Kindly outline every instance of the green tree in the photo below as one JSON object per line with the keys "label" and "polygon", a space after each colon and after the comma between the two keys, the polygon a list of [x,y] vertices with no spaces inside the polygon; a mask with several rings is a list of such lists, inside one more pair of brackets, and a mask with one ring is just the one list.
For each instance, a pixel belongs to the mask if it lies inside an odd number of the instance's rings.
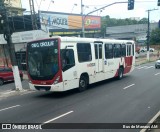
{"label": "green tree", "polygon": [[139,20],[133,20],[129,18],[123,19],[110,18],[110,17],[108,14],[107,16],[101,17],[101,36],[104,36],[106,31],[106,27],[120,26],[127,25],[142,24],[147,24],[148,20],[147,18],[142,18],[142,19],[138,21]]}
{"label": "green tree", "polygon": [[137,23],[140,24],[147,24],[148,23],[148,19],[147,18],[143,18]]}
{"label": "green tree", "polygon": [[158,29],[152,30],[150,38],[150,44],[155,44],[153,45],[158,44],[160,44],[160,28],[156,28]]}

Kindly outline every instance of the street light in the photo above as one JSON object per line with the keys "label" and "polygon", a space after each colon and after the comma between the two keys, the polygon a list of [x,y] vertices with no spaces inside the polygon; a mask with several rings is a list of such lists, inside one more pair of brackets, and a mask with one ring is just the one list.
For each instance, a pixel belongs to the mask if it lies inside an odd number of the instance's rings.
{"label": "street light", "polygon": [[83,5],[82,6],[84,7],[83,12],[85,12],[85,9],[88,8],[89,8],[89,6]]}
{"label": "street light", "polygon": [[95,11],[96,9],[97,11],[97,16],[101,16],[99,15],[101,14],[103,10],[106,10],[104,8],[100,10],[98,10],[97,9],[99,8],[95,7],[94,8]]}
{"label": "street light", "polygon": [[[94,6],[94,10],[97,10],[96,6],[95,8]],[[97,12],[97,17],[98,15],[98,10]]]}
{"label": "street light", "polygon": [[88,6],[84,6],[83,3],[83,1],[81,0],[81,11],[82,23],[82,37],[85,37],[84,24],[84,18],[85,20],[84,11],[84,7],[89,8]]}
{"label": "street light", "polygon": [[[41,7],[42,0],[39,1],[41,2],[38,4],[37,0],[35,0],[36,4],[38,8],[39,11],[40,9],[40,5]],[[43,0],[44,1],[46,0]]]}
{"label": "street light", "polygon": [[100,10],[100,13],[97,15],[100,16],[100,15],[103,11],[104,10]]}
{"label": "street light", "polygon": [[54,3],[54,0],[50,0],[50,1],[47,11],[49,10],[51,3]]}
{"label": "street light", "polygon": [[147,10],[148,14],[148,24],[147,37],[146,35],[147,39],[147,59],[149,62],[149,49],[150,45],[149,47],[150,35],[150,12],[155,10],[159,10],[157,9],[149,9],[151,10]]}
{"label": "street light", "polygon": [[77,6],[77,4],[74,4],[72,9],[71,12],[72,13],[75,6]]}
{"label": "street light", "polygon": [[[39,11],[42,3],[42,1],[46,1],[44,0],[40,0],[40,3],[38,4],[37,0],[35,0],[36,2],[36,4],[38,8]],[[54,3],[54,0],[50,0],[49,7],[48,5],[47,12],[49,10],[51,3]]]}
{"label": "street light", "polygon": [[[84,15],[83,12],[83,6],[82,2],[83,4],[82,0],[81,1],[81,9],[82,23],[82,33],[83,37],[85,37],[84,28],[84,19],[87,15],[88,17],[88,15],[100,10],[105,9],[105,8],[113,5],[118,4],[129,3],[127,2],[116,2],[109,4],[97,9],[90,12]],[[83,18],[83,17],[84,17],[84,18]]]}

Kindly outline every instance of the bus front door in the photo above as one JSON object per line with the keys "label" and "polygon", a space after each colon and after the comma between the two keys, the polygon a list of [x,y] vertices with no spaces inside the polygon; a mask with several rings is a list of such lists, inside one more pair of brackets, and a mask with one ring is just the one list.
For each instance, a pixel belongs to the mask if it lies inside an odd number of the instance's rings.
{"label": "bus front door", "polygon": [[96,43],[94,44],[95,52],[95,58],[96,70],[96,74],[97,78],[96,76],[97,80],[96,78],[97,81],[102,78],[104,77],[101,75],[103,72],[103,66],[102,53],[102,43]]}

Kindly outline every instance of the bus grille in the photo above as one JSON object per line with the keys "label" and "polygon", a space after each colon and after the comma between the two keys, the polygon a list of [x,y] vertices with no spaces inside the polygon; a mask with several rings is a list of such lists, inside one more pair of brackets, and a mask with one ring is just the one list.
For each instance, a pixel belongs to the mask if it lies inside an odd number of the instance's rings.
{"label": "bus grille", "polygon": [[36,86],[34,87],[38,90],[44,90],[49,91],[51,88],[51,86]]}

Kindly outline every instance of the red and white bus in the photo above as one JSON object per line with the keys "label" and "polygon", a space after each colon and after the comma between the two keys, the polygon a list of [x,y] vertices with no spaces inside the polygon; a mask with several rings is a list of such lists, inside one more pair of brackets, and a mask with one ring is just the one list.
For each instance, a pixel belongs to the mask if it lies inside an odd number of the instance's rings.
{"label": "red and white bus", "polygon": [[134,41],[126,40],[118,40],[91,38],[66,37],[61,37],[57,36],[59,37],[54,37],[45,39],[32,41],[27,44],[27,63],[28,75],[30,82],[29,84],[31,89],[37,90],[56,91],[66,91],[71,89],[78,88],[80,92],[87,88],[87,85],[111,78],[117,77],[117,78],[121,79],[125,73],[127,74],[134,70],[135,62],[135,45]]}

